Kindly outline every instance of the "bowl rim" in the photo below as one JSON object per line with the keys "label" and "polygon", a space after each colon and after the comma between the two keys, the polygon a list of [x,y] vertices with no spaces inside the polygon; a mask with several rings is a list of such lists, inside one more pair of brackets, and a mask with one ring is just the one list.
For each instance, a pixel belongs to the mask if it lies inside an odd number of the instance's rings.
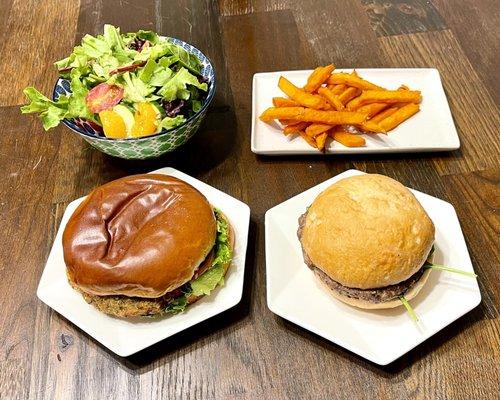
{"label": "bowl rim", "polygon": [[[205,55],[201,50],[189,43],[177,38],[160,35],[161,38],[171,39],[175,42],[180,42],[198,51],[205,58],[212,69],[213,74],[213,78],[210,82],[208,93],[202,108],[180,125],[172,129],[161,131],[152,135],[142,137],[132,138],[113,139],[111,138],[97,136],[84,131],[77,126],[69,119],[63,119],[62,122],[68,128],[76,133],[92,139],[93,140],[117,143],[132,142],[137,142],[152,139],[175,131],[185,126],[189,123],[202,115],[206,110],[212,101],[216,91],[216,72],[213,64],[210,58]],[[52,99],[55,100],[56,89],[59,82],[64,80],[68,81],[68,80],[59,76],[54,86],[52,94]]]}

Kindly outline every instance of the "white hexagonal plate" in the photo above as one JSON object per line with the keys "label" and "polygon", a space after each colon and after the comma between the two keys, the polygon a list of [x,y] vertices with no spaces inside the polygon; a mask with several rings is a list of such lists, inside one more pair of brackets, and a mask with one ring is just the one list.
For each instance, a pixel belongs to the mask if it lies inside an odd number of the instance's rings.
{"label": "white hexagonal plate", "polygon": [[119,319],[105,315],[84,301],[83,297],[68,284],[62,246],[62,234],[68,220],[76,208],[84,198],[80,198],[70,203],[66,209],[39,284],[37,292],[38,298],[119,356],[128,356],[226,310],[236,305],[242,298],[245,261],[250,213],[249,207],[240,201],[198,180],[172,168],[164,168],[153,172],[174,176],[187,182],[196,188],[206,196],[210,203],[224,212],[235,231],[235,250],[233,262],[226,276],[225,284],[186,309],[184,313],[156,319],[152,318]]}
{"label": "white hexagonal plate", "polygon": [[[377,364],[385,365],[395,360],[478,305],[481,297],[476,279],[452,273],[433,271],[427,283],[419,294],[411,303],[420,320],[417,325],[409,318],[404,307],[388,310],[362,310],[347,305],[335,299],[320,286],[309,269],[304,263],[300,244],[297,237],[298,219],[318,194],[341,178],[364,173],[356,170],[348,170],[282,203],[267,211],[265,219],[267,302],[270,310],[280,316],[341,346]],[[455,210],[451,204],[412,189],[412,191],[436,225],[436,243],[435,262],[472,272],[473,268]]]}

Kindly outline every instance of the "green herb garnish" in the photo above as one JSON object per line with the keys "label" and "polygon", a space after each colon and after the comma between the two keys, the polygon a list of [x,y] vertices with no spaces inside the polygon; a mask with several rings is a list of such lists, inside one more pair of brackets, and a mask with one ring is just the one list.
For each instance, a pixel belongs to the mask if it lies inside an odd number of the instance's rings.
{"label": "green herb garnish", "polygon": [[474,278],[478,276],[474,273],[465,271],[449,267],[442,265],[433,264],[428,262],[426,262],[424,266],[424,269],[433,269],[445,271],[455,273]]}
{"label": "green herb garnish", "polygon": [[406,298],[402,295],[403,296],[399,296],[399,299],[402,303],[406,309],[409,315],[414,322],[417,323],[419,320],[418,316],[416,314]]}

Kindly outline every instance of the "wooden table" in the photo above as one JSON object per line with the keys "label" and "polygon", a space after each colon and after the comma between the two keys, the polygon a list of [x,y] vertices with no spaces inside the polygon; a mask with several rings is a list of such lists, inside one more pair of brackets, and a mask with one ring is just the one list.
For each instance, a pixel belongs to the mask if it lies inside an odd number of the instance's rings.
{"label": "wooden table", "polygon": [[[500,144],[498,139],[500,83],[498,72],[500,37],[499,6],[495,0],[411,0],[403,1],[299,0],[139,1],[36,1],[0,0],[0,73],[3,83],[0,89],[0,224],[2,231],[0,246],[0,399],[216,399],[320,399],[391,398],[460,399],[499,398],[499,248],[498,189]],[[385,174],[400,180],[404,184],[451,202],[456,208],[479,279],[483,300],[480,306],[386,368],[379,367],[270,313],[265,296],[264,213],[268,208],[350,167]],[[36,299],[36,288],[64,208],[70,201],[115,178],[168,166],[176,167],[250,204],[252,212],[243,301],[237,307],[129,358],[119,358]],[[37,117],[20,115],[19,105],[24,103],[22,88],[32,84],[49,94],[56,75],[51,63],[67,55],[85,33],[99,34],[105,21],[122,27],[123,32],[146,28],[193,43],[214,60],[218,75],[217,97],[200,132],[181,150],[155,161],[129,162],[105,156],[62,127],[45,134]],[[304,157],[259,157],[250,152],[251,84],[254,72],[308,68],[332,62],[341,67],[436,67],[440,71],[462,144],[459,151],[429,154]]]}

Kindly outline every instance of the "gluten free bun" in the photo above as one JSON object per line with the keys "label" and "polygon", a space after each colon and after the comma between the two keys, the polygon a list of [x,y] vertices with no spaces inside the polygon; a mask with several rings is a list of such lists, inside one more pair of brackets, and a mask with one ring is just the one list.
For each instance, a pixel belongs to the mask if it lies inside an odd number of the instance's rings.
{"label": "gluten free bun", "polygon": [[409,278],[421,268],[429,254],[434,241],[435,226],[423,208],[411,192],[400,183],[383,175],[365,174],[342,179],[325,190],[314,200],[307,213],[301,236],[302,248],[312,263],[335,281],[347,287],[362,289],[374,289],[396,284]]}
{"label": "gluten free bun", "polygon": [[216,221],[212,207],[204,196],[192,186],[176,178],[160,174],[146,174],[127,177],[110,182],[97,188],[83,201],[70,218],[63,234],[63,248],[68,277],[72,285],[84,293],[97,296],[120,295],[145,298],[158,298],[190,281],[197,268],[213,248],[216,237]]}

